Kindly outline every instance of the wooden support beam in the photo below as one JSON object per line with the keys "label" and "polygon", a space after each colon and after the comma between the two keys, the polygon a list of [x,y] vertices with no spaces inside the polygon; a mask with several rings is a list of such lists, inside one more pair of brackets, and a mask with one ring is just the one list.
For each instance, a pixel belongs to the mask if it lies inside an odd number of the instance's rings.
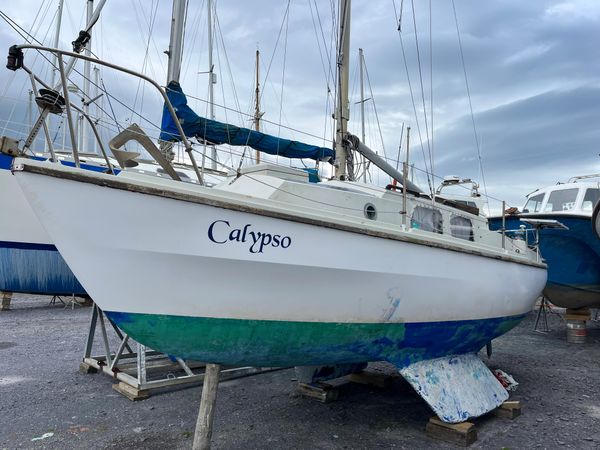
{"label": "wooden support beam", "polygon": [[493,411],[493,414],[498,417],[511,419],[511,420],[521,415],[521,401],[510,401],[505,401],[505,402]]}
{"label": "wooden support beam", "polygon": [[582,308],[580,309],[567,309],[566,312],[565,316],[565,320],[571,320],[586,321],[590,320],[591,316],[591,311],[587,308]]}
{"label": "wooden support beam", "polygon": [[2,292],[2,301],[0,307],[0,311],[6,311],[10,310],[10,306],[12,298],[12,292]]}
{"label": "wooden support beam", "polygon": [[82,374],[86,374],[97,373],[98,369],[95,367],[85,362],[81,362],[79,366],[79,372]]}
{"label": "wooden support beam", "polygon": [[297,392],[302,396],[315,399],[323,403],[329,403],[337,400],[339,393],[339,387],[349,381],[342,378],[341,379],[337,379],[326,382],[304,383],[298,383],[297,388]]}
{"label": "wooden support beam", "polygon": [[463,422],[454,424],[446,423],[436,417],[432,417],[426,425],[426,433],[429,437],[447,442],[464,446],[468,446],[477,440],[477,432],[473,423],[467,422]]}
{"label": "wooden support beam", "polygon": [[211,440],[213,428],[213,421],[217,395],[217,391],[221,366],[217,364],[207,364],[205,372],[200,405],[192,448],[194,450],[209,450],[211,446]]}
{"label": "wooden support beam", "polygon": [[148,390],[144,390],[138,389],[124,382],[120,382],[111,386],[117,392],[123,395],[132,401],[137,401],[142,400],[148,398],[150,394]]}

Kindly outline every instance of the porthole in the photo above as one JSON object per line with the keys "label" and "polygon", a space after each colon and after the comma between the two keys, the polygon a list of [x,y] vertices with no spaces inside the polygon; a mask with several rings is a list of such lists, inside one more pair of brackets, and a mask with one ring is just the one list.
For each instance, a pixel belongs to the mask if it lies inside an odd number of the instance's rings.
{"label": "porthole", "polygon": [[372,220],[376,220],[377,216],[377,212],[375,207],[372,203],[367,203],[364,208],[364,214],[366,218]]}

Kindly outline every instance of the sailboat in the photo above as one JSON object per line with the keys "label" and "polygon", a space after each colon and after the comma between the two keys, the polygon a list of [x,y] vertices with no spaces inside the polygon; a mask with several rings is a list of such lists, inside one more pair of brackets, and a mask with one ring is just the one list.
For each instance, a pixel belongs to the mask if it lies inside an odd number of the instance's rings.
{"label": "sailboat", "polygon": [[[166,100],[162,137],[184,141],[191,135],[206,142],[250,145],[258,151],[331,162],[335,168],[335,178],[312,183],[306,171],[265,163],[233,170],[222,183],[212,188],[174,180],[114,176],[24,159],[14,161],[13,173],[31,207],[84,287],[112,321],[136,340],[159,351],[191,359],[229,365],[281,366],[340,365],[386,360],[394,364],[443,421],[457,423],[493,410],[509,396],[477,354],[482,347],[518,324],[532,308],[546,281],[546,266],[529,247],[490,231],[486,218],[459,203],[426,194],[347,131],[350,1],[340,4],[340,35],[336,142],[334,149],[307,145],[197,116],[191,109],[180,86],[171,82],[166,91],[154,84]],[[400,183],[383,188],[354,180],[349,160],[356,151]],[[103,214],[95,205],[110,205],[111,215]]]}

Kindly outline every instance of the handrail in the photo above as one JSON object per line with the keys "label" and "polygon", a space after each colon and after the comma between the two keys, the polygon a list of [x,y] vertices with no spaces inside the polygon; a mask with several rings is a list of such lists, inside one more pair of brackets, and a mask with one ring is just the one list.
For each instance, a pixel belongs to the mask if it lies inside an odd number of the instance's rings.
{"label": "handrail", "polygon": [[[70,106],[73,108],[85,118],[91,127],[97,142],[104,158],[111,173],[114,174],[114,169],[106,152],[102,144],[102,141],[96,126],[90,116],[75,104],[70,101]],[[46,83],[33,73],[27,66],[23,64],[22,68],[29,74],[32,79],[48,89],[52,89],[52,87]],[[44,128],[46,133],[46,137],[48,141],[48,145],[51,151],[52,159],[56,160],[55,153],[47,131],[47,127],[44,120]],[[32,85],[34,89],[34,92],[37,91],[32,80]],[[78,148],[76,150],[79,156]]]}
{"label": "handrail", "polygon": [[[193,153],[193,149],[183,130],[172,105],[164,89],[155,81],[149,77],[141,73],[95,58],[72,52],[49,47],[29,44],[20,44],[12,47],[17,50],[31,49],[33,50],[50,52],[57,56],[59,60],[59,68],[64,78],[64,65],[60,63],[63,56],[67,56],[92,62],[133,76],[141,79],[149,83],[157,89],[161,95],[167,108],[180,135],[184,146],[200,184],[204,184],[203,178],[200,172]],[[66,92],[66,83],[63,83],[63,92]],[[74,154],[77,145],[73,143]],[[64,100],[69,98],[67,93]],[[78,156],[74,155],[77,162]]]}

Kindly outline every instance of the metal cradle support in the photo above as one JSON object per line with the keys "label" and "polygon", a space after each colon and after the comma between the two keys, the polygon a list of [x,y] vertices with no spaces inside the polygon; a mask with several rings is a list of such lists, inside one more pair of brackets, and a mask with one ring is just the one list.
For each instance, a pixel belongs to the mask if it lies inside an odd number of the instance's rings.
{"label": "metal cradle support", "polygon": [[548,323],[548,314],[554,314],[562,320],[562,317],[557,312],[553,310],[551,304],[545,296],[542,296],[539,306],[534,327],[534,331],[542,333],[546,333],[550,331]]}
{"label": "metal cradle support", "polygon": [[[148,397],[153,390],[202,383],[205,377],[205,364],[200,362],[185,361],[178,357],[172,357],[153,350],[135,341],[120,329],[106,316],[94,302],[83,359],[80,365],[80,371],[84,373],[93,373],[98,372],[106,374],[119,381],[113,388],[131,400],[140,400]],[[280,369],[274,368],[240,367],[224,367],[220,373],[220,379],[225,380],[257,374]],[[92,353],[97,329],[100,330],[102,351],[100,355],[94,357]],[[112,334],[109,339],[109,332],[112,328]]]}

